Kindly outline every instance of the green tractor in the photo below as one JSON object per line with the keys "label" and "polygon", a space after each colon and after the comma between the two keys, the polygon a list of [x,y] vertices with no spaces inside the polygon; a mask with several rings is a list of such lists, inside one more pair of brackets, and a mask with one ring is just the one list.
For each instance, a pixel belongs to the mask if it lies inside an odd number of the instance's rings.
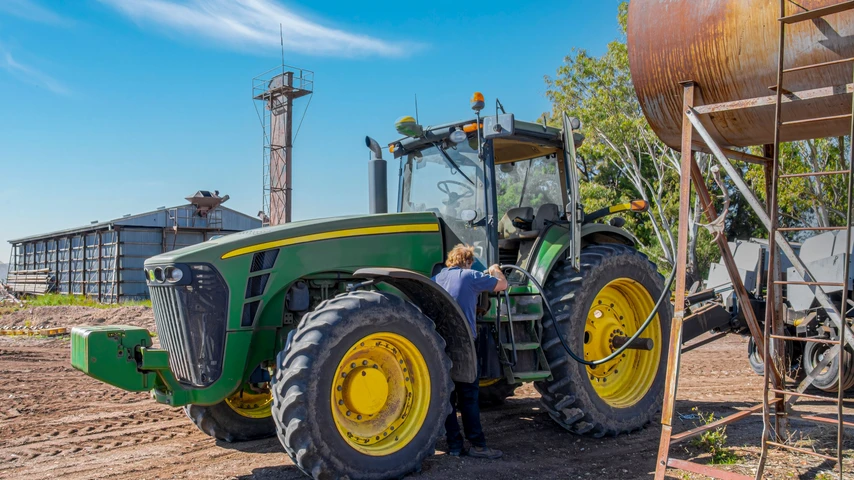
{"label": "green tractor", "polygon": [[[533,382],[549,415],[568,431],[600,437],[638,430],[656,417],[663,394],[671,306],[665,305],[638,339],[629,341],[653,311],[666,286],[653,263],[635,249],[636,239],[622,228],[621,217],[603,221],[608,214],[648,208],[642,201],[584,214],[578,195],[574,150],[583,140],[577,121],[564,116],[563,129],[515,120],[512,114],[481,115],[482,96],[473,100],[476,118],[426,129],[405,117],[396,126],[406,136],[389,146],[400,163],[398,213],[383,213],[385,169],[377,143],[367,139],[374,152],[372,215],[310,220],[228,235],[148,259],[145,265],[160,346],[155,348],[147,329],[119,326],[75,327],[72,333],[72,365],[90,376],[129,391],[148,391],[156,401],[181,408],[201,431],[219,440],[234,442],[276,435],[297,466],[313,478],[397,478],[418,469],[442,433],[454,381],[472,382],[479,378],[484,400],[500,403],[523,382]],[[459,242],[475,246],[478,269],[496,263],[507,265],[511,286],[506,295],[483,295],[476,337],[455,301],[429,278],[442,267],[446,253]],[[605,364],[586,365],[571,358],[569,349],[589,361],[606,357],[623,345],[624,351]]]}

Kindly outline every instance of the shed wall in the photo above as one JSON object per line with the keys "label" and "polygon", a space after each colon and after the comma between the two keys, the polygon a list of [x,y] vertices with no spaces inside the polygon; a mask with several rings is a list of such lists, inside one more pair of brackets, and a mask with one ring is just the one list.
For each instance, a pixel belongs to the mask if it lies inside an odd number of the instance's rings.
{"label": "shed wall", "polygon": [[193,215],[194,209],[188,206],[161,210],[137,216],[120,219],[111,224],[99,224],[72,231],[57,232],[56,236],[26,240],[13,244],[9,271],[48,269],[55,280],[55,292],[62,294],[85,295],[105,303],[114,303],[129,300],[150,298],[144,277],[143,266],[146,259],[159,254],[203,242],[215,235],[222,235],[260,227],[260,221],[229,209],[218,209],[204,218]]}

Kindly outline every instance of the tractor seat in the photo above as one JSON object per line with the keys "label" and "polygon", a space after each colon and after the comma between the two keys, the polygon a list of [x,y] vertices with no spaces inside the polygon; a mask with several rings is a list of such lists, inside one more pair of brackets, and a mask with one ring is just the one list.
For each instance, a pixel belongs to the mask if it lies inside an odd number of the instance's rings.
{"label": "tractor seat", "polygon": [[523,230],[513,223],[517,219],[527,223],[534,224],[533,208],[529,207],[520,207],[511,209],[503,215],[498,224],[499,244],[499,248],[511,248],[524,239],[532,239],[536,238],[539,232],[535,230]]}
{"label": "tractor seat", "polygon": [[561,220],[560,212],[560,208],[557,204],[547,203],[542,205],[537,209],[533,229],[540,232],[544,231],[550,223],[556,223]]}

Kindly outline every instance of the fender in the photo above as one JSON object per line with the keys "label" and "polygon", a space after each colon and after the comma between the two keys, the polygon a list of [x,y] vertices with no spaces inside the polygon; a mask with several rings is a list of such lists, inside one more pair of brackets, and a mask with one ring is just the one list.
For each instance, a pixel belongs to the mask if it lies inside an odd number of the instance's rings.
{"label": "fender", "polygon": [[[570,233],[568,229],[557,226],[550,226],[538,241],[539,247],[534,253],[533,262],[529,269],[533,276],[542,284],[557,262],[565,257],[570,242],[569,237]],[[626,230],[608,224],[594,223],[582,225],[581,230],[582,249],[587,244],[618,243],[634,247],[639,244],[638,239]]]}
{"label": "fender", "polygon": [[622,228],[616,227],[609,224],[595,223],[590,223],[582,226],[581,230],[582,244],[618,243],[633,247],[637,246],[640,242],[634,235]]}
{"label": "fender", "polygon": [[354,272],[353,277],[371,279],[388,284],[400,291],[436,323],[436,329],[446,342],[446,350],[452,361],[451,377],[454,381],[472,383],[477,379],[477,359],[473,334],[460,307],[450,294],[429,278],[414,271],[395,268],[364,268]]}

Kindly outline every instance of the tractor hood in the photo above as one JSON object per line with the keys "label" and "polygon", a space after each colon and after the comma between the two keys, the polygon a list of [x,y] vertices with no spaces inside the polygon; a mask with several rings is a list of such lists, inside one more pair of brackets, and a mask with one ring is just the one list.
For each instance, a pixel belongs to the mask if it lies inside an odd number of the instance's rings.
{"label": "tractor hood", "polygon": [[146,266],[176,263],[216,263],[249,256],[259,251],[330,240],[402,233],[426,233],[433,232],[440,236],[440,227],[437,217],[431,213],[395,213],[391,214],[340,217],[315,219],[230,234],[198,244],[179,249],[149,258],[145,263]]}
{"label": "tractor hood", "polygon": [[[186,388],[166,379],[159,401],[176,405],[218,401],[234,391],[247,374],[246,368],[254,369],[260,362],[274,357],[281,347],[278,336],[267,333],[292,322],[292,313],[287,308],[286,298],[291,287],[301,281],[334,283],[366,267],[397,267],[428,275],[443,260],[443,239],[439,219],[431,213],[404,213],[319,219],[237,233],[149,258],[145,263],[158,333],[162,336],[161,343],[169,353],[169,371],[192,388]],[[167,272],[182,271],[183,275],[171,277]],[[203,356],[211,361],[199,362]]]}

